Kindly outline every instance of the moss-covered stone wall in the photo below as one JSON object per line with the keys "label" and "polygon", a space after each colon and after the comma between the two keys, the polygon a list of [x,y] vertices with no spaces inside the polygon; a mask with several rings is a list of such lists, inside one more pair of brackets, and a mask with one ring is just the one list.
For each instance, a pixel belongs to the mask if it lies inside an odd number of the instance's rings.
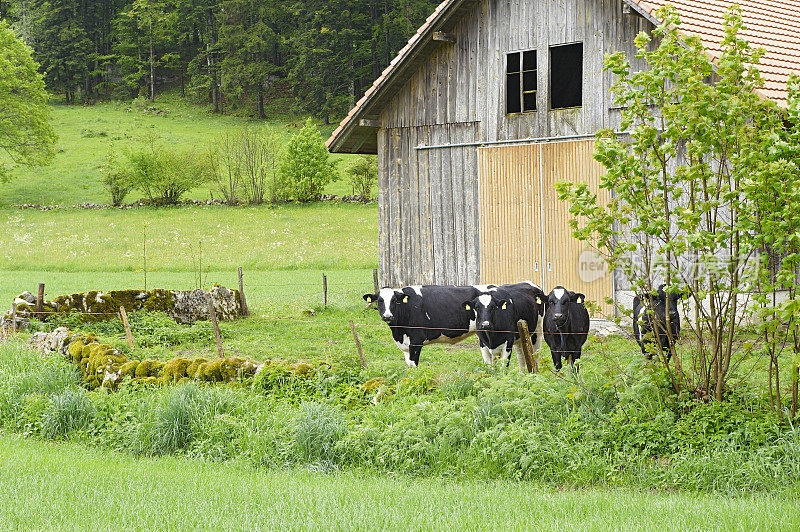
{"label": "moss-covered stone wall", "polygon": [[[45,321],[55,314],[80,313],[87,322],[108,320],[118,316],[120,307],[124,307],[127,312],[145,310],[165,313],[180,323],[191,323],[195,321],[209,319],[209,315],[206,295],[210,293],[215,311],[219,320],[232,320],[242,316],[241,298],[238,290],[230,290],[222,286],[216,286],[208,292],[201,290],[180,291],[176,290],[155,289],[147,291],[135,290],[124,290],[104,292],[94,291],[59,296],[52,300],[43,302],[43,314],[36,315],[36,297],[28,292],[24,292],[15,298],[17,312],[18,328],[32,317]],[[4,326],[9,327],[13,315],[10,310],[3,318]]]}

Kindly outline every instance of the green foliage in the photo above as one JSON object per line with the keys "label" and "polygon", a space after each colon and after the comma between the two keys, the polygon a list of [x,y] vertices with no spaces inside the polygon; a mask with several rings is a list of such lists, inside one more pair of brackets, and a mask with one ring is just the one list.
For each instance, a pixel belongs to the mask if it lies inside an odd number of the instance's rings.
{"label": "green foliage", "polygon": [[318,130],[314,123],[309,119],[301,130],[290,140],[284,162],[281,168],[282,178],[282,189],[280,195],[289,200],[301,202],[313,201],[318,194],[322,193],[326,185],[337,180],[339,176],[327,150],[323,143]]}
{"label": "green foliage", "polygon": [[70,435],[98,446],[151,455],[183,453],[215,460],[243,459],[255,465],[279,468],[298,463],[331,469],[355,467],[377,471],[476,479],[525,479],[561,486],[627,486],[739,493],[745,490],[780,490],[800,481],[799,437],[792,425],[782,425],[761,401],[737,394],[724,403],[699,404],[674,395],[664,370],[642,369],[615,381],[600,375],[582,380],[556,379],[547,374],[524,375],[514,370],[481,375],[457,374],[435,385],[427,373],[412,377],[366,374],[345,366],[330,369],[323,365],[275,363],[266,367],[252,389],[194,383],[168,387],[124,386],[114,393],[78,393],[71,383],[40,389],[31,383],[20,385],[26,370],[39,357],[10,345],[0,346],[0,420],[4,428],[51,437]]}
{"label": "green foliage", "polygon": [[295,444],[300,460],[304,462],[315,462],[323,460],[331,460],[336,444],[343,438],[347,431],[345,419],[337,409],[324,404],[306,403],[301,406],[300,415],[295,421],[294,428]]}
{"label": "green foliage", "polygon": [[[605,68],[618,78],[612,88],[622,115],[621,129],[629,134],[629,140],[610,131],[599,132],[595,158],[608,169],[599,186],[615,192],[608,206],[601,205],[585,184],[558,184],[560,198],[571,203],[571,225],[577,238],[595,244],[613,271],[624,272],[636,294],[652,294],[662,282],[670,293],[685,291],[697,312],[687,332],[692,338],[691,360],[683,364],[681,352],[671,359],[674,369],[667,365],[674,390],[692,389],[700,396],[722,400],[728,383],[730,368],[743,362],[751,347],[736,341],[736,333],[753,312],[748,307],[755,277],[756,256],[761,249],[763,228],[759,227],[759,204],[769,196],[768,189],[784,183],[786,165],[770,163],[771,155],[782,126],[774,102],[762,100],[756,92],[764,85],[757,68],[764,51],[754,49],[738,35],[742,26],[740,9],[732,8],[726,15],[721,52],[714,62],[698,37],[686,37],[679,31],[680,21],[674,9],[668,6],[657,13],[662,21],[651,36],[643,32],[636,37],[637,57],[650,67],[636,72],[622,52],[607,56]],[[657,342],[658,358],[666,363],[667,357]]]}
{"label": "green foliage", "polygon": [[262,205],[266,200],[276,203],[280,201],[279,180],[280,157],[277,138],[261,128],[244,127],[215,141],[210,151],[209,161],[213,181],[229,206],[244,202],[252,205]]}
{"label": "green foliage", "polygon": [[111,197],[112,205],[117,206],[121,205],[127,195],[133,187],[128,174],[124,169],[119,166],[116,153],[113,151],[109,151],[103,179],[103,185]]}
{"label": "green foliage", "polygon": [[44,82],[38,71],[39,65],[31,59],[31,50],[18,39],[5,20],[0,20],[0,99],[0,166],[0,182],[8,179],[8,164],[41,165],[48,163],[53,157],[56,135],[51,125]]}
{"label": "green foliage", "polygon": [[211,179],[211,166],[206,158],[193,152],[175,152],[164,149],[151,144],[150,148],[141,150],[128,155],[128,174],[127,179],[131,186],[139,191],[155,205],[169,205],[177,203],[185,193],[205,183]]}
{"label": "green foliage", "polygon": [[85,392],[66,389],[62,393],[52,396],[42,415],[41,428],[41,436],[47,439],[57,439],[64,438],[72,432],[86,429],[92,423],[93,413],[93,407]]}
{"label": "green foliage", "polygon": [[364,198],[371,198],[373,188],[377,183],[378,174],[377,161],[375,157],[365,156],[361,156],[353,165],[348,168],[349,179],[354,195],[358,195]]}
{"label": "green foliage", "polygon": [[[77,0],[67,0],[56,2],[45,0],[31,0],[29,7],[34,19],[27,22],[30,33],[27,37],[34,51],[34,57],[41,66],[48,88],[56,92],[64,92],[66,103],[73,103],[77,100],[76,92],[80,90],[90,72],[90,65],[98,56],[97,52],[100,47],[95,47],[84,24],[82,15],[85,11],[85,5]],[[84,100],[88,95],[84,92]]]}

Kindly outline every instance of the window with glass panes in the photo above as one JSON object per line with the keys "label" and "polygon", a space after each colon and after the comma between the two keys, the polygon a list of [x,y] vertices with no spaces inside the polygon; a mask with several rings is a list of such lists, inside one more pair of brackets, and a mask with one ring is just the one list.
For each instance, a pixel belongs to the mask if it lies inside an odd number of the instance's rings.
{"label": "window with glass panes", "polygon": [[508,53],[506,57],[506,106],[508,114],[529,112],[536,111],[537,83],[537,58],[535,50]]}

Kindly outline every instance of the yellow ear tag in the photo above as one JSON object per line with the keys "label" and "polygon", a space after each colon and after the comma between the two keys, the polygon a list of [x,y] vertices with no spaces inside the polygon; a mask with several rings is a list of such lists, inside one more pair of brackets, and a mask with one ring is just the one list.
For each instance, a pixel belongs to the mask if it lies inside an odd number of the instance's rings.
{"label": "yellow ear tag", "polygon": [[504,302],[501,308],[504,310],[507,308],[507,303]]}
{"label": "yellow ear tag", "polygon": [[471,310],[471,306],[468,304],[465,305],[466,310]]}
{"label": "yellow ear tag", "polygon": [[544,304],[543,303],[540,297],[537,297],[536,302],[537,300],[537,304],[542,305],[540,304]]}
{"label": "yellow ear tag", "polygon": [[403,303],[407,303],[409,298],[408,298],[407,294],[403,299]]}

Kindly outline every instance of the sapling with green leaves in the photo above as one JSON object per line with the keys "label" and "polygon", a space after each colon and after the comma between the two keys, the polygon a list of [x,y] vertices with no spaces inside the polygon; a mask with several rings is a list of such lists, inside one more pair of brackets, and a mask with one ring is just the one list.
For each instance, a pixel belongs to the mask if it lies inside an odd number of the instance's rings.
{"label": "sapling with green leaves", "polygon": [[337,180],[339,176],[315,124],[309,118],[303,128],[290,140],[281,170],[283,184],[286,190],[287,199],[302,202],[313,201],[318,194],[322,193],[326,185]]}
{"label": "sapling with green leaves", "polygon": [[636,294],[653,294],[662,282],[667,292],[684,292],[689,295],[683,305],[691,336],[691,371],[685,367],[680,352],[669,362],[658,341],[654,344],[676,391],[693,391],[698,398],[722,400],[732,371],[747,360],[752,348],[738,331],[751,316],[754,265],[761,243],[757,221],[758,205],[747,184],[755,175],[760,182],[781,178],[781,166],[768,164],[769,152],[782,127],[776,104],[758,97],[764,83],[756,67],[764,51],[754,49],[739,35],[742,25],[740,10],[734,7],[726,13],[721,49],[714,60],[699,38],[681,34],[679,15],[669,6],[657,13],[662,23],[650,35],[643,32],[636,36],[637,56],[650,67],[636,72],[622,52],[606,56],[605,68],[617,77],[612,89],[621,115],[621,133],[606,129],[598,133],[595,157],[607,170],[600,187],[613,191],[611,202],[603,206],[585,184],[562,183],[557,186],[560,198],[571,203],[572,225],[576,238],[592,243],[613,269],[627,278]]}

